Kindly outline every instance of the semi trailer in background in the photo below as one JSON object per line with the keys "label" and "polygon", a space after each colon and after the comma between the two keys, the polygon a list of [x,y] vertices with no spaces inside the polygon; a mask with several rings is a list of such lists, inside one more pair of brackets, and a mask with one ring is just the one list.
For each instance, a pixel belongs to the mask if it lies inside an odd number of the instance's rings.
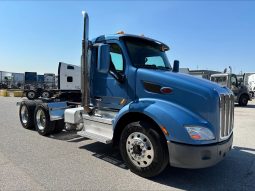
{"label": "semi trailer in background", "polygon": [[24,93],[25,93],[27,98],[31,100],[39,98],[39,97],[44,98],[50,98],[53,96],[57,97],[62,100],[68,100],[79,101],[81,100],[80,73],[80,67],[62,62],[59,62],[58,71],[58,76],[57,74],[58,79],[56,85],[56,78],[55,74],[50,73],[46,73],[43,75],[37,75],[37,73],[33,72],[26,72],[24,77],[28,79],[25,83]]}
{"label": "semi trailer in background", "polygon": [[[165,44],[157,40],[142,36],[127,34],[121,32],[114,35],[102,35],[92,40],[88,40],[88,15],[84,12],[84,30],[82,44],[81,81],[77,80],[80,77],[66,75],[59,81],[61,89],[70,89],[67,83],[76,82],[75,90],[81,88],[82,103],[77,103],[66,101],[60,101],[56,99],[44,100],[24,100],[19,105],[19,115],[22,126],[27,129],[36,128],[39,134],[44,136],[59,132],[64,128],[74,128],[83,129],[77,132],[81,136],[111,145],[119,149],[122,157],[131,171],[143,177],[150,177],[155,176],[162,172],[168,164],[172,166],[186,168],[204,168],[214,165],[223,159],[231,149],[233,140],[234,112],[234,96],[231,90],[207,80],[202,80],[186,74],[179,73],[179,62],[175,60],[172,67],[168,60],[166,52],[170,48]],[[65,68],[66,71],[74,70],[70,68]],[[62,79],[64,83],[62,88]]]}

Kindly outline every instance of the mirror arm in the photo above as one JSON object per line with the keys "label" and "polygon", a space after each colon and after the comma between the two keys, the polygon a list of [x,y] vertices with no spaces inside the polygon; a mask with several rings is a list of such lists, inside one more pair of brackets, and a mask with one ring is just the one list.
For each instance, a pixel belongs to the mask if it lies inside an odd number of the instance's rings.
{"label": "mirror arm", "polygon": [[122,75],[118,73],[111,70],[109,72],[118,82],[123,83],[125,78],[125,75]]}

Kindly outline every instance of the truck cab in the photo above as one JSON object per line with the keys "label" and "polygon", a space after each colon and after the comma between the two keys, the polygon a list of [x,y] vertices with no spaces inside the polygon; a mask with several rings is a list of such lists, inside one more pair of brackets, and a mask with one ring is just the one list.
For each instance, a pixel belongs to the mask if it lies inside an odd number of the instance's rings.
{"label": "truck cab", "polygon": [[82,103],[78,104],[53,100],[45,102],[37,102],[25,101],[20,104],[20,120],[24,128],[36,128],[38,133],[45,136],[57,132],[63,127],[67,129],[74,128],[79,129],[78,134],[85,137],[107,144],[111,144],[119,149],[123,159],[131,171],[143,177],[150,177],[155,176],[162,172],[168,164],[172,166],[184,168],[204,168],[214,165],[223,159],[231,149],[233,140],[234,114],[234,96],[231,90],[207,80],[199,79],[189,75],[179,73],[179,62],[175,61],[172,67],[165,53],[170,49],[167,45],[157,40],[141,36],[121,33],[112,35],[103,35],[92,40],[88,39],[88,15],[84,14],[84,29],[82,45],[81,80]]}
{"label": "truck cab", "polygon": [[237,76],[235,74],[231,73],[222,73],[220,74],[213,74],[210,79],[212,81],[217,83],[222,86],[229,87],[227,88],[231,89],[234,94],[235,98],[235,102],[239,104],[241,106],[246,106],[249,100],[251,100],[251,96],[247,87],[247,86],[244,85],[237,80]]}

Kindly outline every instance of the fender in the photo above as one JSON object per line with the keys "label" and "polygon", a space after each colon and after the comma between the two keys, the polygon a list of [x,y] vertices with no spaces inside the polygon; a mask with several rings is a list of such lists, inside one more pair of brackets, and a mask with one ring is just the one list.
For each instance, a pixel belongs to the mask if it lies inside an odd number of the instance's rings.
{"label": "fender", "polygon": [[[118,114],[115,118],[113,125],[113,131],[117,125],[119,120],[127,114],[131,112],[143,113],[149,117],[157,123],[159,127],[165,127],[170,135],[165,135],[166,141],[172,141],[181,143],[192,144],[208,144],[213,143],[217,140],[205,141],[195,141],[190,138],[184,126],[185,125],[197,125],[209,128],[215,134],[211,125],[205,120],[199,116],[188,110],[178,105],[171,102],[157,99],[145,98],[141,98],[130,103],[121,109]],[[186,141],[189,140],[189,142]]]}

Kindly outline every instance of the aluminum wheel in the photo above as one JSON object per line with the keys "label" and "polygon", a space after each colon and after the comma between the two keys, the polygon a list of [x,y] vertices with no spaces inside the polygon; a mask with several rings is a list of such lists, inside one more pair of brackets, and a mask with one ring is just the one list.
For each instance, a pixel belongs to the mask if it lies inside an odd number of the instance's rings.
{"label": "aluminum wheel", "polygon": [[42,97],[45,98],[49,98],[50,97],[50,93],[46,91],[45,90],[42,94]]}
{"label": "aluminum wheel", "polygon": [[139,167],[148,167],[152,162],[154,158],[154,151],[153,146],[151,142],[147,136],[140,132],[134,132],[128,136],[126,143],[126,149],[131,162],[136,166]]}
{"label": "aluminum wheel", "polygon": [[29,98],[34,98],[35,96],[35,92],[31,91],[29,92],[27,93],[29,94],[27,94]]}
{"label": "aluminum wheel", "polygon": [[36,120],[38,128],[42,131],[45,129],[46,119],[44,111],[41,109],[39,109],[36,114]]}
{"label": "aluminum wheel", "polygon": [[24,104],[21,109],[21,113],[20,111],[21,115],[21,119],[23,124],[27,124],[28,120],[28,110],[26,106]]}

